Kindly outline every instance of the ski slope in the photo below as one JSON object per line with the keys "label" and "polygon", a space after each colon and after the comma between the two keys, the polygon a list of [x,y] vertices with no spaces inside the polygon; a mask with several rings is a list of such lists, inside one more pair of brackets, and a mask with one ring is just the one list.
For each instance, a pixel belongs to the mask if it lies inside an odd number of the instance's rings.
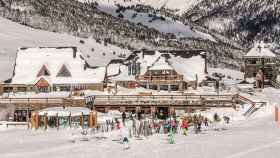
{"label": "ski slope", "polygon": [[[177,36],[175,37],[182,38],[198,38],[207,39],[212,41],[216,40],[210,35],[196,30],[191,28],[189,25],[184,25],[182,22],[174,20],[168,17],[164,17],[165,20],[161,20],[163,19],[159,18],[164,16],[158,14],[153,17],[149,16],[149,14],[144,12],[138,12],[134,10],[130,9],[128,9],[124,11],[126,12],[121,12],[122,16],[123,14],[123,19],[125,19],[131,22],[136,24],[140,23],[150,28],[153,28],[163,33],[172,33]],[[99,4],[98,8],[102,11],[106,13],[110,14],[116,17],[118,17],[119,13],[115,13],[118,8],[115,4],[112,4],[105,1],[99,1],[98,4]]]}
{"label": "ski slope", "polygon": [[[15,60],[17,49],[20,47],[55,47],[74,46],[78,47],[81,51],[86,59],[90,65],[95,66],[104,66],[112,59],[117,59],[119,55],[124,53],[127,54],[131,53],[129,50],[123,49],[109,44],[105,47],[103,43],[98,43],[93,39],[89,38],[87,39],[83,39],[69,35],[50,32],[35,29],[24,26],[13,22],[4,18],[0,17],[0,81],[7,79],[12,75],[13,67]],[[85,41],[81,44],[80,40]],[[114,52],[116,52],[114,56]],[[102,54],[105,53],[105,55]]]}
{"label": "ski slope", "polygon": [[[163,16],[158,14],[153,17],[149,16],[149,14],[144,12],[138,12],[132,9],[128,9],[120,13],[123,15],[123,19],[124,19],[136,24],[140,23],[150,28],[153,28],[163,33],[173,33],[176,37],[181,38],[198,38],[207,39],[212,41],[216,40],[210,35],[209,34],[198,31],[192,28],[188,25],[184,25],[182,22],[171,19],[173,18]],[[134,3],[135,1],[122,1],[92,0],[98,3],[98,9],[113,16],[118,17],[119,13],[115,13],[118,8],[116,5],[119,4],[126,6],[127,6],[138,3]],[[84,2],[87,0],[80,0],[78,1]],[[160,19],[160,17],[164,17],[165,20]],[[171,3],[171,0],[167,2]],[[137,1],[139,3],[142,1]],[[173,0],[172,3],[173,5]]]}

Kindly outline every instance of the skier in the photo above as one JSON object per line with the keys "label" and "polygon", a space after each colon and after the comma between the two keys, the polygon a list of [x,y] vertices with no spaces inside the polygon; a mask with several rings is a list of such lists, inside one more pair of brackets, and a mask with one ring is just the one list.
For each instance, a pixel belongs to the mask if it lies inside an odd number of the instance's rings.
{"label": "skier", "polygon": [[116,125],[116,129],[119,130],[120,128],[120,123],[117,118],[115,119]]}
{"label": "skier", "polygon": [[180,126],[182,134],[183,135],[185,135],[186,137],[188,128],[188,122],[186,118],[183,118],[181,124],[181,128]]}
{"label": "skier", "polygon": [[125,123],[126,115],[124,111],[122,114],[122,119],[123,125]]}
{"label": "skier", "polygon": [[123,150],[125,150],[129,149],[129,143],[128,145],[129,141],[128,139],[129,135],[129,131],[127,127],[125,126],[123,126],[121,130],[122,138]]}
{"label": "skier", "polygon": [[214,130],[219,130],[218,127],[218,122],[220,122],[220,118],[218,114],[216,112],[213,117],[214,123]]}
{"label": "skier", "polygon": [[198,134],[199,130],[198,132],[198,118],[196,114],[193,116],[193,122],[194,126],[195,134]]}
{"label": "skier", "polygon": [[171,129],[175,134],[176,132],[176,119],[173,119],[171,122]]}
{"label": "skier", "polygon": [[207,117],[205,117],[204,120],[204,126],[207,127],[209,126],[209,121]]}
{"label": "skier", "polygon": [[227,116],[223,116],[224,124],[225,128],[228,128],[230,118]]}
{"label": "skier", "polygon": [[174,138],[174,134],[172,128],[171,129],[168,134],[168,143],[170,144],[174,144],[175,143]]}
{"label": "skier", "polygon": [[203,118],[200,114],[198,117],[197,128],[198,126],[198,131],[200,134],[201,130],[201,126],[203,121]]}

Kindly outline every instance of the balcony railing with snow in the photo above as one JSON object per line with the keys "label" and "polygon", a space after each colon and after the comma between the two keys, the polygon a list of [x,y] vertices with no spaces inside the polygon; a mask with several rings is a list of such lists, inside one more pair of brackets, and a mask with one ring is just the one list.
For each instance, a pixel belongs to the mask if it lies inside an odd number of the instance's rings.
{"label": "balcony railing with snow", "polygon": [[234,102],[235,95],[153,95],[149,96],[129,95],[98,95],[94,96],[89,96],[85,98],[87,103],[91,102],[94,106],[189,106],[207,106],[209,107],[216,106],[231,107]]}
{"label": "balcony railing with snow", "polygon": [[181,80],[179,81],[183,80],[183,75],[138,75],[140,76],[136,76],[136,80],[145,80],[156,81],[169,80],[167,81],[174,80]]}

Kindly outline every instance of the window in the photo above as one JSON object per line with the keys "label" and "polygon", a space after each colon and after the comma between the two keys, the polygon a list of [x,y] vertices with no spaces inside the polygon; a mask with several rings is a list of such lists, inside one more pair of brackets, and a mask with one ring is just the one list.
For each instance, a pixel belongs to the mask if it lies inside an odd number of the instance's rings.
{"label": "window", "polygon": [[37,77],[44,76],[50,76],[50,72],[49,71],[45,65],[43,65],[37,75]]}
{"label": "window", "polygon": [[66,68],[65,64],[63,64],[57,75],[57,77],[71,77],[71,74],[67,67]]}
{"label": "window", "polygon": [[60,91],[70,91],[70,86],[62,86],[61,88],[60,86]]}
{"label": "window", "polygon": [[42,79],[41,77],[35,85],[37,88],[48,88],[49,86],[49,82],[48,84],[47,80],[45,80],[42,76]]}
{"label": "window", "polygon": [[17,87],[17,91],[20,92],[26,92],[27,90],[27,88],[25,87]]}
{"label": "window", "polygon": [[4,91],[5,93],[9,93],[13,91],[13,87],[4,87]]}

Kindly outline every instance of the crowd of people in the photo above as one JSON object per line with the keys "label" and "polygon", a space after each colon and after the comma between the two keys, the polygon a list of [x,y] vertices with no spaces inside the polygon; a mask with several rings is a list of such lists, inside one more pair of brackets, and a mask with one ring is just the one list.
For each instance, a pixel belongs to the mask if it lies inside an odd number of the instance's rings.
{"label": "crowd of people", "polygon": [[221,130],[229,127],[225,124],[230,124],[230,117],[226,116],[220,117],[216,112],[212,118],[207,117],[200,114],[192,114],[186,115],[179,117],[170,117],[164,120],[160,120],[155,118],[154,119],[148,115],[143,114],[135,115],[131,113],[127,114],[128,113],[122,113],[120,118],[116,118],[112,120],[106,120],[106,122],[97,126],[94,130],[95,133],[102,133],[117,132],[118,137],[115,139],[119,142],[124,145],[124,149],[129,149],[129,139],[133,138],[141,140],[150,136],[154,134],[166,134],[168,139],[168,143],[172,144],[175,143],[174,136],[175,134],[180,135],[186,136],[192,134],[198,134],[203,132],[201,131],[216,130]]}

